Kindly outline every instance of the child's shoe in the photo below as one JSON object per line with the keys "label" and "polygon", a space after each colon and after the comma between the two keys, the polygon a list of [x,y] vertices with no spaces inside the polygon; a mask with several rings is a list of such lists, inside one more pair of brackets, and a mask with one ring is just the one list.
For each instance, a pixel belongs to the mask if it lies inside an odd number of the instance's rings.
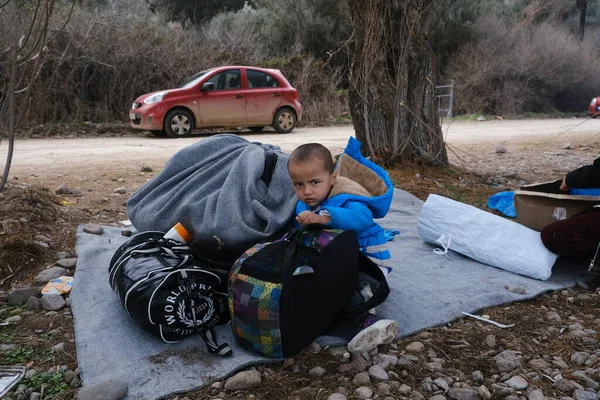
{"label": "child's shoe", "polygon": [[391,343],[397,335],[398,331],[398,326],[396,321],[388,319],[384,319],[369,313],[359,317],[359,330],[348,344],[348,351],[355,354],[359,354],[365,352],[369,353],[380,345]]}

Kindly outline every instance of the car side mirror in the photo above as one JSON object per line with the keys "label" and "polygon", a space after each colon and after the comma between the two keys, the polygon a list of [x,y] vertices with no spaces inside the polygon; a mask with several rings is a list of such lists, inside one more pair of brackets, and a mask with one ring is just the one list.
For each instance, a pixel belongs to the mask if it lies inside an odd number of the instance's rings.
{"label": "car side mirror", "polygon": [[201,91],[211,91],[215,88],[213,83],[211,82],[207,82],[203,84],[201,88]]}

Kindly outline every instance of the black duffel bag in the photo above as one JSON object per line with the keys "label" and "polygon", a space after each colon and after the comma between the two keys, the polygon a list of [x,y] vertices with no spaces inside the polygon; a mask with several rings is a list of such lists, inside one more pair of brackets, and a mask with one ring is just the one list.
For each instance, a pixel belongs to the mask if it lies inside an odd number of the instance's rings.
{"label": "black duffel bag", "polygon": [[229,323],[227,300],[227,271],[203,265],[191,255],[189,246],[171,239],[164,238],[165,232],[149,231],[134,235],[119,247],[112,258],[109,267],[109,282],[128,314],[146,330],[168,343],[177,342],[197,332],[206,343],[209,352],[221,355],[231,355],[231,349],[227,343],[218,345],[213,327]]}

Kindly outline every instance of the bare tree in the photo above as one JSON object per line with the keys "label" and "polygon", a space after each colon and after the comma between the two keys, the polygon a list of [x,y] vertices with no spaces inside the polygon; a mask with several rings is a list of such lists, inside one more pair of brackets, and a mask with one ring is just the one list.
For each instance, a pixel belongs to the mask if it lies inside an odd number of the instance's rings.
{"label": "bare tree", "polygon": [[348,0],[355,31],[356,43],[349,90],[350,106],[357,138],[365,144],[364,152],[385,165],[391,165],[401,159],[417,158],[433,164],[448,165],[447,155],[439,120],[435,94],[433,53],[423,30],[426,25],[427,12],[432,0]]}
{"label": "bare tree", "polygon": [[74,1],[70,5],[63,24],[57,29],[51,30],[51,23],[57,11],[56,6],[65,4],[65,1],[53,0],[33,0],[29,2],[23,2],[8,0],[3,0],[0,5],[0,48],[5,49],[0,55],[0,138],[6,138],[8,143],[7,157],[0,182],[0,193],[4,187],[9,175],[14,149],[15,133],[18,125],[27,109],[25,104],[31,91],[31,86],[37,77],[47,57],[47,44],[55,38],[64,28],[69,19],[73,9]]}

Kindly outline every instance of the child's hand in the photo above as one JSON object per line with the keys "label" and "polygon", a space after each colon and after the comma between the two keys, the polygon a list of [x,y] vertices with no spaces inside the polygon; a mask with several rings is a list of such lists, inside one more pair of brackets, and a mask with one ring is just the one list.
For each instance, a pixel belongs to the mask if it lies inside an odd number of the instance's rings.
{"label": "child's hand", "polygon": [[309,211],[303,211],[295,218],[301,226],[305,226],[311,224],[320,224],[324,225],[328,224],[331,220],[330,216],[323,215],[319,215]]}

